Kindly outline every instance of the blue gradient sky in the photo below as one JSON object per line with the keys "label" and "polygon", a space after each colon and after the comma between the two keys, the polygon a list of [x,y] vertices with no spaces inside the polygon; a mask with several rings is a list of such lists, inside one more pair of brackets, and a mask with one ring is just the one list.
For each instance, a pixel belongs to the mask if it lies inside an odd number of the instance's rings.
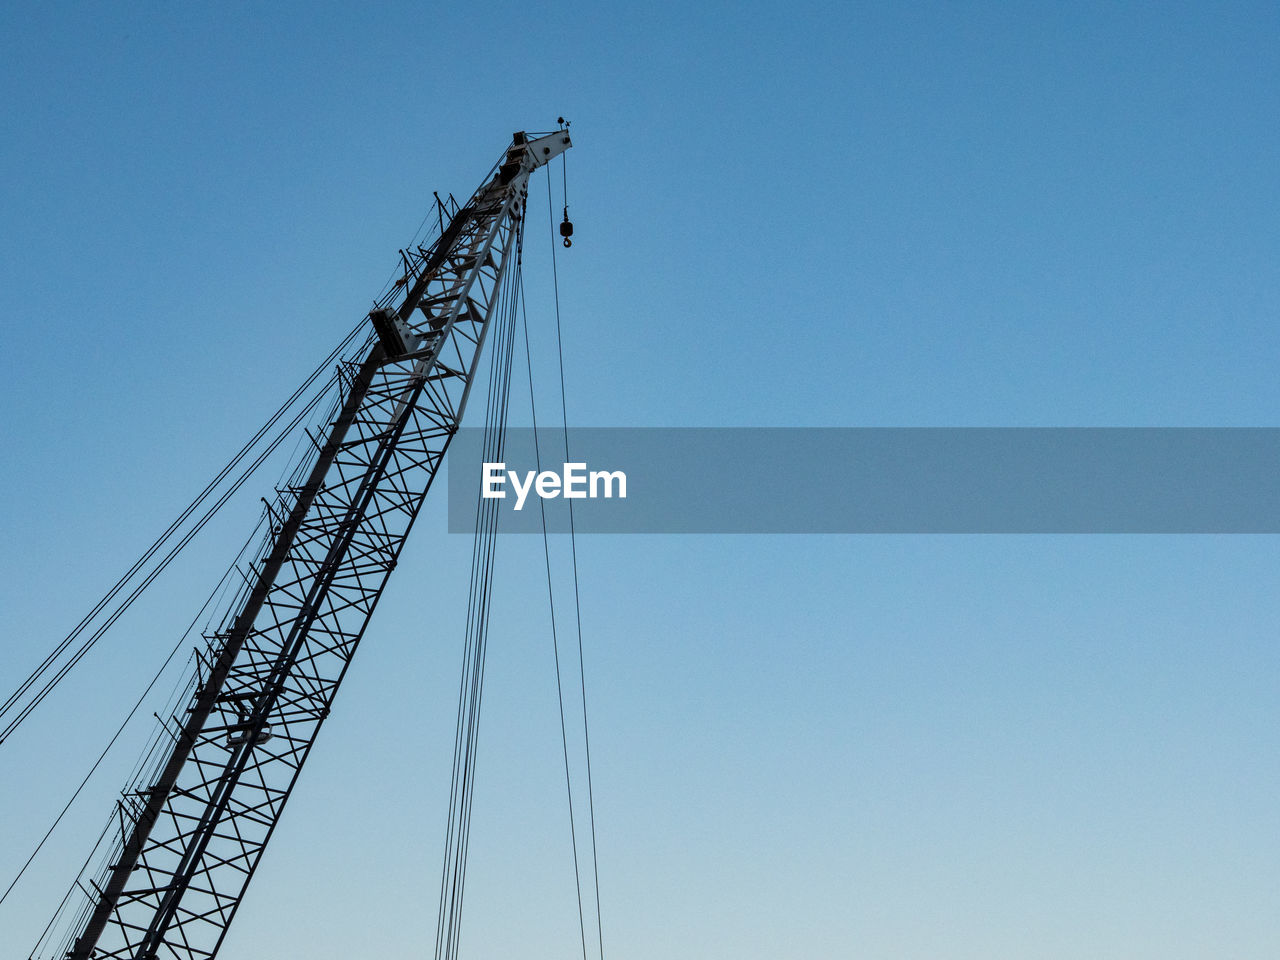
{"label": "blue gradient sky", "polygon": [[[1272,4],[792,4],[343,6],[11,4],[0,13],[0,299],[5,427],[0,538],[0,675],[11,688],[363,312],[430,204],[432,189],[467,194],[516,130],[574,120],[568,176],[576,245],[560,258],[570,421],[582,425],[1277,425],[1280,15]],[[1274,537],[624,537],[580,542],[607,953],[611,958],[1273,958],[1280,943],[1278,547]],[[469,541],[445,534],[444,503],[430,502],[222,954],[225,958],[422,956],[432,937]],[[572,957],[578,946],[540,545],[518,537],[502,543],[469,877],[466,956]],[[256,514],[255,490],[0,753],[0,861],[6,882],[172,642]],[[141,723],[0,914],[3,956],[25,955],[85,855],[148,728]],[[532,220],[526,269],[539,393],[554,396],[547,228]]]}

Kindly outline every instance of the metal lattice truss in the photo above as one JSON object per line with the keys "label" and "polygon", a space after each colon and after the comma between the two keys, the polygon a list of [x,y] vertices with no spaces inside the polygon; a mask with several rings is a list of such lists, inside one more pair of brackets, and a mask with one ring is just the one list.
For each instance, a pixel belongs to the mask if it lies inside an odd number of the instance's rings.
{"label": "metal lattice truss", "polygon": [[404,255],[405,274],[371,318],[378,337],[365,359],[346,364],[338,406],[305,483],[278,493],[271,548],[256,561],[240,608],[209,641],[187,710],[174,716],[167,753],[151,783],[121,799],[115,855],[102,875],[80,882],[88,898],[65,955],[73,960],[202,960],[215,956],[300,772],[463,413],[487,331],[517,260],[528,174],[569,146],[568,134],[560,132],[533,141],[518,133],[494,175],[452,218],[434,245]]}

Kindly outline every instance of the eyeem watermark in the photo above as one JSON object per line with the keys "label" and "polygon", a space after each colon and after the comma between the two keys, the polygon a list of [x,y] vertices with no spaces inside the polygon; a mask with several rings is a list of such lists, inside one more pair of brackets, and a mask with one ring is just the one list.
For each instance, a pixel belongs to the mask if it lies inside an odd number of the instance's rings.
{"label": "eyeem watermark", "polygon": [[541,533],[578,533],[1139,534],[1280,534],[1280,428],[570,428],[567,438],[523,427],[508,429],[500,449],[482,428],[463,428],[452,438],[448,456],[448,520],[450,532],[474,533],[480,516],[498,515],[501,533]]}
{"label": "eyeem watermark", "polygon": [[508,480],[516,495],[514,510],[521,511],[532,488],[541,499],[594,499],[600,497],[625,499],[627,495],[626,474],[622,470],[588,471],[586,462],[565,462],[561,473],[550,470],[524,472],[523,483],[518,471],[508,470],[505,462],[485,462],[482,466],[482,497],[486,499],[505,499],[507,495],[504,485]]}

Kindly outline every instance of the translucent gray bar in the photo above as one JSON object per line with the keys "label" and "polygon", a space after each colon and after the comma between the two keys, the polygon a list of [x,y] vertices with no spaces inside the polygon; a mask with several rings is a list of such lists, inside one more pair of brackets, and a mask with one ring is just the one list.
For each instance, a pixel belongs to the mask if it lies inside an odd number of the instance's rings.
{"label": "translucent gray bar", "polygon": [[[582,428],[569,431],[567,458],[562,431],[538,430],[542,470],[562,473],[565,462],[585,463],[587,471],[624,471],[627,497],[589,497],[572,501],[576,531],[591,533],[1280,533],[1280,428]],[[467,428],[455,436],[448,456],[448,511],[450,532],[472,532],[482,476],[481,430]],[[541,532],[543,507],[550,532],[569,531],[567,499],[540,499],[531,491],[521,511],[509,480],[500,507],[502,532]],[[532,429],[508,430],[503,461],[522,478],[537,467]]]}

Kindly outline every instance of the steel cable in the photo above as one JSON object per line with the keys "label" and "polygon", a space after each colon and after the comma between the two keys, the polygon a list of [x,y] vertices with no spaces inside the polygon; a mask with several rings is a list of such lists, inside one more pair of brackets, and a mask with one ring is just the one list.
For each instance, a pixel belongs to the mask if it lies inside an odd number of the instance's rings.
{"label": "steel cable", "polygon": [[[582,713],[586,767],[593,870],[593,885],[595,893],[598,941],[601,960],[604,956],[600,896],[593,784],[588,719],[577,551],[573,499],[568,499],[575,615],[579,661],[579,671],[583,709]],[[562,331],[555,235],[554,213],[551,195],[550,169],[547,173],[548,188],[547,193],[551,245],[556,332],[565,462],[571,462],[567,421],[567,406],[564,367]],[[565,198],[567,204],[567,164],[562,153]]]}
{"label": "steel cable", "polygon": [[[587,959],[585,920],[582,898],[580,870],[566,725],[560,660],[548,532],[546,518],[545,501],[539,496],[539,504],[551,627],[551,633],[561,736],[575,882],[575,889],[583,960]],[[528,334],[527,312],[524,307],[523,288],[521,292],[524,339],[530,392],[531,417],[536,471],[542,474],[531,357]]]}
{"label": "steel cable", "polygon": [[168,565],[294,429],[302,423],[332,386],[336,376],[331,378],[252,462],[159,563],[73,654],[39,690],[22,705],[22,699],[53,666],[70,646],[128,585],[155,555],[249,454],[338,356],[350,346],[362,329],[363,324],[349,333],[227,464],[219,472],[92,609],[0,707],[0,721],[18,711],[0,731],[0,745],[8,738]]}
{"label": "steel cable", "polygon": [[[475,781],[479,720],[482,699],[498,517],[497,502],[477,496],[476,521],[469,582],[462,676],[460,684],[444,856],[442,865],[435,952],[436,960],[453,960],[458,954]],[[514,290],[519,272],[519,256],[517,266],[507,271],[498,290],[493,329],[495,343],[491,351],[486,415],[481,449],[486,462],[503,458],[514,338]]]}
{"label": "steel cable", "polygon": [[167,669],[195,627],[201,617],[213,602],[253,539],[251,536],[178,640],[101,752],[23,865],[0,897],[0,905],[8,897],[104,760],[155,685]]}

